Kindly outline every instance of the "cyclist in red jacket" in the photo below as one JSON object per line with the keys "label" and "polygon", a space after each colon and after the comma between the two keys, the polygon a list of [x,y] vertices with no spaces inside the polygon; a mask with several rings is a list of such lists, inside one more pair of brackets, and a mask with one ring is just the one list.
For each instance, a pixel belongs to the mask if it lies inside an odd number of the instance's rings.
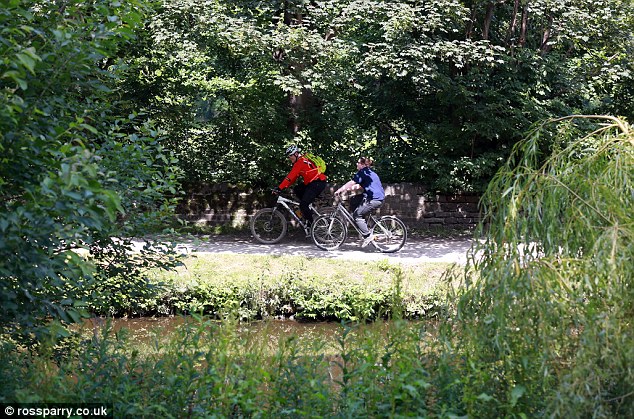
{"label": "cyclist in red jacket", "polygon": [[290,186],[296,181],[300,175],[303,179],[303,183],[299,183],[294,187],[294,192],[300,201],[300,209],[305,220],[311,225],[313,221],[313,215],[308,206],[322,193],[326,186],[326,181],[327,177],[319,171],[316,164],[306,157],[302,155],[299,149],[296,145],[290,145],[286,151],[286,155],[293,164],[292,169],[276,189],[278,192]]}

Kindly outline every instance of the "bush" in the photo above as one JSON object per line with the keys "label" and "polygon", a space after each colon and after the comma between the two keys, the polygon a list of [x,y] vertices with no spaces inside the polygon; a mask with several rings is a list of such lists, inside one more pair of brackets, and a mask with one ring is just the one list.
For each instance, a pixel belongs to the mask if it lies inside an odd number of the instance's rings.
{"label": "bush", "polygon": [[289,256],[278,257],[251,255],[208,255],[201,254],[184,260],[184,266],[175,273],[155,271],[153,285],[162,290],[147,297],[128,298],[128,304],[123,310],[110,312],[115,315],[135,315],[189,313],[201,313],[222,319],[227,313],[237,314],[243,320],[277,317],[290,317],[306,320],[322,320],[349,321],[372,320],[398,315],[408,319],[431,318],[443,310],[444,303],[441,297],[446,288],[441,279],[442,273],[452,265],[445,263],[403,267],[383,261],[370,263],[348,261],[344,264],[335,260]]}
{"label": "bush", "polygon": [[[113,299],[110,290],[116,287],[124,288],[126,293],[142,292],[147,284],[142,271],[153,266],[171,267],[175,265],[174,251],[168,247],[145,249],[138,258],[130,255],[131,241],[119,238],[153,228],[173,212],[178,173],[173,167],[176,161],[159,146],[160,136],[149,120],[123,112],[116,81],[125,69],[117,65],[117,56],[128,44],[142,20],[145,3],[141,0],[121,2],[89,2],[74,0],[55,2],[25,1],[4,1],[0,10],[0,75],[0,241],[0,332],[33,341],[46,339],[48,334],[65,335],[65,326],[87,316],[86,301],[91,300],[102,307]],[[105,281],[111,288],[102,287]]]}
{"label": "bush", "polygon": [[243,417],[346,417],[425,416],[433,402],[430,393],[429,375],[424,366],[426,359],[420,328],[397,321],[386,328],[342,326],[338,334],[337,355],[327,355],[323,343],[305,344],[290,335],[271,347],[267,337],[257,341],[248,334],[237,334],[238,327],[230,320],[220,323],[202,318],[195,318],[181,326],[166,343],[157,343],[143,352],[138,351],[128,335],[122,332],[115,333],[107,326],[98,334],[76,346],[72,356],[56,366],[46,356],[30,357],[22,352],[4,352],[0,372],[3,377],[23,377],[0,389],[0,402],[47,402],[104,403],[114,408],[113,417]]}
{"label": "bush", "polygon": [[[524,141],[516,146],[510,159],[494,178],[482,200],[486,213],[483,226],[487,231],[486,239],[476,243],[455,297],[457,302],[455,315],[446,326],[444,340],[453,350],[446,352],[447,362],[460,368],[453,371],[460,383],[463,413],[485,417],[551,415],[562,417],[628,417],[634,415],[634,374],[630,366],[634,361],[634,332],[631,319],[634,312],[634,263],[634,225],[631,218],[634,205],[634,135],[626,122],[610,117],[595,117],[609,122],[587,135],[570,139],[568,133],[580,130],[572,121],[590,117],[570,117],[541,124],[535,127]],[[554,135],[556,146],[549,148],[541,141],[544,135]],[[552,130],[552,122],[567,122],[556,130]]]}

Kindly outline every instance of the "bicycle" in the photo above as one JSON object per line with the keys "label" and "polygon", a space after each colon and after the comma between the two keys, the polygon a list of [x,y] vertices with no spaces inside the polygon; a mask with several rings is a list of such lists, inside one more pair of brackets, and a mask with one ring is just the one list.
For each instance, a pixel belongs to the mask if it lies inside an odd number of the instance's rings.
{"label": "bicycle", "polygon": [[[299,202],[279,194],[275,204],[272,208],[264,208],[259,210],[251,217],[250,224],[251,233],[256,240],[263,244],[274,244],[280,241],[287,233],[289,222],[281,210],[285,209],[292,219],[295,220],[304,231],[307,237],[311,237],[311,231],[310,227],[304,219],[300,217]],[[315,217],[323,215],[328,211],[332,212],[334,208],[322,208],[321,212],[312,204],[308,205]]]}
{"label": "bicycle", "polygon": [[[337,249],[344,243],[348,236],[348,224],[352,225],[357,232],[362,234],[356,224],[352,215],[345,207],[340,198],[336,198],[334,212],[320,216],[314,220],[311,230],[311,237],[318,248],[329,251]],[[404,223],[398,217],[389,215],[381,217],[377,219],[374,215],[370,214],[368,218],[369,231],[374,235],[374,239],[371,243],[380,251],[384,253],[392,253],[400,250],[404,245],[407,239],[407,229]]]}

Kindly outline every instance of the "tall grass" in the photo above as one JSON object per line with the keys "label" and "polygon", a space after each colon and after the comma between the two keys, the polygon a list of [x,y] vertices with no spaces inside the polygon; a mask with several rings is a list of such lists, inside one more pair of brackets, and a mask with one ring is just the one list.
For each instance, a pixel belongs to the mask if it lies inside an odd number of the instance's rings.
{"label": "tall grass", "polygon": [[510,159],[490,184],[482,200],[485,216],[486,239],[475,245],[456,293],[456,315],[443,328],[445,342],[453,348],[449,359],[461,366],[459,371],[464,413],[480,417],[545,415],[559,417],[634,417],[634,411],[634,158],[634,135],[623,121],[609,117],[594,117],[605,123],[587,135],[576,135],[588,117],[571,117],[544,123],[535,127],[524,141],[516,146]]}
{"label": "tall grass", "polygon": [[326,349],[322,341],[300,342],[291,334],[271,349],[267,340],[236,332],[237,325],[226,319],[221,323],[199,317],[181,327],[165,342],[139,352],[125,334],[115,334],[107,327],[99,334],[81,343],[74,354],[56,365],[43,357],[32,358],[28,353],[10,352],[1,355],[9,364],[0,365],[2,376],[17,378],[0,391],[0,401],[25,402],[97,402],[113,405],[115,417],[354,417],[423,416],[428,412],[430,380],[425,364],[429,336],[419,326],[398,321],[388,325],[341,325],[334,347]]}
{"label": "tall grass", "polygon": [[391,322],[385,327],[363,327],[344,323],[333,345],[319,339],[309,342],[291,335],[272,344],[258,335],[240,333],[232,316],[220,323],[199,317],[177,329],[174,335],[141,350],[122,333],[105,332],[71,342],[63,350],[42,346],[36,354],[0,340],[0,402],[104,402],[114,406],[116,417],[404,417],[591,417],[595,418],[634,417],[634,221],[634,136],[625,122],[609,117],[595,117],[608,122],[586,135],[579,135],[588,117],[573,117],[540,124],[515,149],[484,195],[485,220],[463,272],[448,272],[449,283],[460,282],[448,295],[437,328],[400,320],[410,311],[403,296],[403,271],[393,270],[388,294]]}

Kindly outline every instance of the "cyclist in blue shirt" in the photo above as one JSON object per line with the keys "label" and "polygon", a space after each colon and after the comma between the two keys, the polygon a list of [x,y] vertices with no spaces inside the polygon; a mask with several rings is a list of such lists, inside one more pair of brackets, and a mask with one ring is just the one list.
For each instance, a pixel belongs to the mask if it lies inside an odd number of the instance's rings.
{"label": "cyclist in blue shirt", "polygon": [[360,157],[357,162],[357,172],[351,180],[338,189],[335,193],[338,195],[348,190],[363,189],[363,194],[351,203],[353,214],[356,224],[362,234],[363,240],[360,247],[365,247],[372,242],[374,238],[369,231],[365,217],[371,212],[380,207],[383,203],[385,195],[379,176],[372,170],[373,160],[367,157]]}

